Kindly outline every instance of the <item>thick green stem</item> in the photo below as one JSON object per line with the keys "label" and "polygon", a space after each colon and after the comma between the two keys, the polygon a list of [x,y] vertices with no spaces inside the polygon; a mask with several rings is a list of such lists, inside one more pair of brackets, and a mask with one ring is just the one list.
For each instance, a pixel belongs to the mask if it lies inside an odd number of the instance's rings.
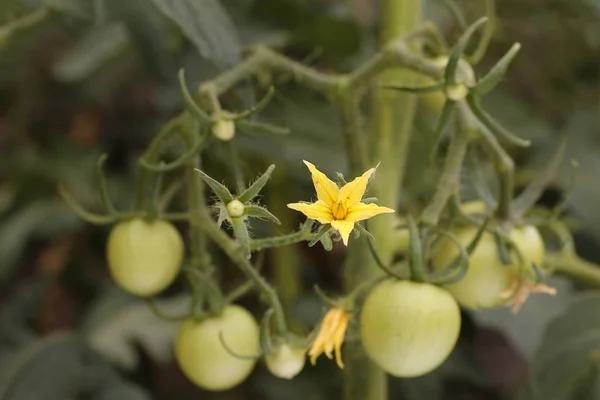
{"label": "thick green stem", "polygon": [[555,265],[555,272],[579,281],[591,287],[600,288],[600,266],[594,264],[579,257],[575,254],[566,253],[553,257],[556,259],[550,261],[550,263]]}
{"label": "thick green stem", "polygon": [[[400,187],[404,174],[416,106],[415,95],[380,89],[375,93],[374,118],[374,131],[372,137],[372,163],[380,163],[373,186],[371,195],[377,197],[381,206],[396,207],[398,203]],[[360,342],[347,344],[345,353],[344,400],[387,400],[387,377],[384,371],[371,362],[361,347]],[[383,0],[381,4],[382,29],[380,41],[382,50],[387,48],[399,38],[416,29],[421,22],[421,0]],[[372,279],[383,274],[369,253],[365,237],[349,246],[349,253],[346,268],[346,292],[351,292],[361,282]],[[394,245],[390,242],[394,232],[393,219],[385,216],[375,217],[369,225],[376,242],[377,251],[386,265],[391,263]],[[380,84],[413,85],[414,74],[406,69],[386,70],[381,77]],[[372,63],[362,69],[362,76],[372,77],[379,68],[378,64]],[[386,56],[381,56],[381,63],[386,67],[397,63],[385,61]],[[408,49],[402,43],[402,54]]]}

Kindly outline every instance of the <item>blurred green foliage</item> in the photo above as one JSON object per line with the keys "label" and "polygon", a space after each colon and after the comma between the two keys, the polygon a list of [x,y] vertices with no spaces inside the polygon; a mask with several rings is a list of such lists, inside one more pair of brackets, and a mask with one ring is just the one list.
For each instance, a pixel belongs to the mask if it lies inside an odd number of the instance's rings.
{"label": "blurred green foliage", "polygon": [[[237,62],[250,45],[265,44],[325,71],[348,70],[374,52],[377,30],[377,1],[365,0],[151,0],[3,0],[0,5],[0,306],[0,400],[43,399],[194,399],[338,399],[340,372],[323,360],[291,382],[274,379],[261,366],[244,385],[227,394],[205,394],[186,381],[176,367],[170,350],[175,326],[154,316],[143,303],[119,291],[108,280],[103,252],[107,229],[88,226],[72,214],[56,195],[56,183],[63,182],[88,209],[101,210],[94,168],[100,153],[108,153],[109,189],[119,209],[130,208],[137,158],[157,129],[181,107],[176,72],[185,67],[189,84],[196,85]],[[519,159],[522,182],[549,157],[560,134],[569,136],[568,155],[560,177],[542,201],[553,205],[573,180],[569,160],[577,159],[580,165],[569,201],[569,213],[579,218],[578,244],[583,255],[600,262],[600,211],[598,105],[600,46],[600,2],[588,0],[498,0],[498,29],[481,68],[483,72],[516,40],[524,46],[500,88],[486,99],[486,105],[509,128],[534,141],[533,150],[512,149]],[[529,302],[524,308],[529,325],[500,311],[466,316],[459,346],[444,366],[423,378],[391,381],[394,399],[495,399],[515,395],[527,377],[527,364],[533,369],[522,399],[598,399],[599,297],[579,297],[576,289],[567,284],[562,295],[552,301]],[[249,181],[272,162],[285,171],[285,189],[277,196],[282,202],[311,196],[299,159],[309,158],[325,171],[345,170],[340,128],[335,112],[319,97],[300,89],[285,75],[272,82],[248,82],[225,95],[222,102],[232,111],[247,108],[272,83],[276,86],[276,97],[261,114],[261,119],[292,129],[285,139],[240,134],[236,137]],[[339,289],[338,253],[326,254],[317,247],[299,252],[306,291],[294,304],[299,319],[311,325],[319,316],[320,305],[308,289],[313,282]],[[410,157],[404,208],[429,196],[434,184],[424,163],[435,118],[420,109]],[[425,1],[426,17],[436,20],[450,39],[460,32],[441,1]],[[212,175],[230,181],[226,154],[217,149],[205,160]],[[167,312],[177,314],[186,303],[179,281],[159,304]],[[478,16],[482,8],[477,0],[462,0],[457,3],[470,16]],[[39,12],[44,4],[51,12]]]}

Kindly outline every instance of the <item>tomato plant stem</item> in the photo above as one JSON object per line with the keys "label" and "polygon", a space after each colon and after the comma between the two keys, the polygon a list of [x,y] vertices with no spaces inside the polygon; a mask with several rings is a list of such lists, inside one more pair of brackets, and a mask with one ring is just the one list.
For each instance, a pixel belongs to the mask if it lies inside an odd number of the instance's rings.
{"label": "tomato plant stem", "polygon": [[[382,205],[396,208],[401,185],[404,175],[416,106],[416,98],[410,94],[382,89],[377,89],[374,98],[374,128],[371,144],[371,163],[380,163],[370,195],[377,197]],[[345,400],[384,400],[388,398],[387,375],[368,358],[360,343],[356,342],[346,345],[346,367],[344,371],[344,392],[343,396]],[[383,55],[388,47],[400,38],[415,30],[421,23],[421,0],[382,0],[381,7],[382,28],[380,38],[380,47]],[[370,255],[365,236],[350,246],[346,267],[346,290],[349,294],[361,282],[381,276],[382,272],[375,261]],[[393,218],[374,218],[370,225],[377,250],[384,264],[388,265],[392,262],[393,248]],[[381,76],[379,84],[413,85],[415,76],[409,69],[387,69]],[[373,70],[379,69],[377,55],[371,61],[354,73],[359,76],[370,77]],[[355,176],[360,172],[360,165],[350,165]],[[402,44],[399,48],[409,51],[408,45]],[[389,68],[394,63],[381,63]],[[345,125],[352,127],[352,122]]]}
{"label": "tomato plant stem", "polygon": [[572,253],[568,252],[554,257],[554,259],[549,262],[555,266],[555,271],[560,274],[562,274],[580,281],[592,287],[600,288],[600,266],[583,259]]}

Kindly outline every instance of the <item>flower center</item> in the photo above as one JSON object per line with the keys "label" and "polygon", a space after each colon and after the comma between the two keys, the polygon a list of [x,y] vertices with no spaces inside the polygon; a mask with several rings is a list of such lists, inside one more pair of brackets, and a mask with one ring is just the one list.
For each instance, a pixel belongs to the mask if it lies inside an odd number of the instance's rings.
{"label": "flower center", "polygon": [[347,210],[344,203],[340,200],[338,200],[333,204],[331,208],[332,214],[335,220],[343,220],[347,214]]}

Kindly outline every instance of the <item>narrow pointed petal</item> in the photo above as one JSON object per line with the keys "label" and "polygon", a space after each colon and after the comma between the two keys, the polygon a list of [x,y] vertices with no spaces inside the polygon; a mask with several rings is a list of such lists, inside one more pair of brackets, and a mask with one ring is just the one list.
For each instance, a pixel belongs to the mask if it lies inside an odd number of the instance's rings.
{"label": "narrow pointed petal", "polygon": [[375,204],[366,204],[359,202],[353,205],[348,211],[346,216],[346,220],[354,221],[355,222],[367,219],[383,213],[391,213],[395,212],[393,209],[379,206]]}
{"label": "narrow pointed petal", "polygon": [[314,186],[317,194],[318,200],[322,201],[330,207],[337,201],[339,189],[337,185],[332,181],[324,174],[317,169],[313,164],[307,161],[303,161],[308,168],[311,173]]}
{"label": "narrow pointed petal", "polygon": [[367,185],[370,177],[375,172],[375,168],[371,168],[360,176],[356,178],[352,181],[343,186],[339,191],[338,200],[343,200],[347,209],[351,208],[355,204],[361,200],[366,190]]}
{"label": "narrow pointed petal", "polygon": [[287,204],[288,208],[301,212],[309,218],[316,220],[321,223],[324,224],[330,223],[333,219],[330,208],[321,200],[311,204],[301,203],[293,203]]}
{"label": "narrow pointed petal", "polygon": [[353,221],[345,220],[333,220],[335,221],[331,221],[331,226],[339,232],[342,238],[343,243],[347,246],[350,233],[351,233],[354,227],[354,223]]}

